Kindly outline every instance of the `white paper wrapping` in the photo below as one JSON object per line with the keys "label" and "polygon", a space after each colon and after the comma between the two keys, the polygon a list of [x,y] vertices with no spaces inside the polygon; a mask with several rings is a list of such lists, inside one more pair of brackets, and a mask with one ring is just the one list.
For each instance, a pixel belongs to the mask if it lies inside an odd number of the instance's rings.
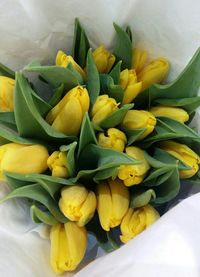
{"label": "white paper wrapping", "polygon": [[[114,39],[113,21],[123,25],[129,24],[133,30],[135,45],[147,49],[152,57],[161,56],[167,57],[171,63],[171,68],[169,80],[173,80],[188,62],[200,44],[200,0],[170,0],[166,1],[160,0],[117,0],[113,1],[105,0],[61,0],[57,1],[49,0],[0,0],[0,61],[14,69],[20,69],[35,58],[45,61],[53,62],[57,50],[62,49],[70,52],[72,45],[74,18],[78,17],[86,30],[93,47],[103,44],[110,48]],[[130,276],[169,277],[200,276],[199,260],[200,246],[200,222],[199,218],[200,210],[200,193],[185,200],[167,213],[153,226],[117,251],[98,259],[74,275],[80,277],[90,276],[95,277]],[[49,252],[50,248],[49,241],[41,238],[38,234],[46,235],[45,230],[40,227],[36,227],[31,221],[26,203],[18,200],[12,200],[0,206],[0,277],[51,277],[56,276],[51,270],[49,264]],[[6,186],[1,184],[0,191],[1,198],[7,191]],[[97,249],[91,241],[92,255],[96,255]],[[196,119],[193,124],[200,128]],[[71,276],[75,274],[66,273],[65,276]]]}

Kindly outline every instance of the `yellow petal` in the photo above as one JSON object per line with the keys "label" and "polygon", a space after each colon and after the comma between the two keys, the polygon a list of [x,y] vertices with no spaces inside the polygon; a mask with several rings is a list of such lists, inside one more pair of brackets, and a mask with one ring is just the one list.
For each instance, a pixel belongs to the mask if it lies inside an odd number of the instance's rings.
{"label": "yellow petal", "polygon": [[80,226],[83,226],[88,223],[93,216],[95,212],[97,206],[97,202],[96,197],[94,192],[90,191],[88,194],[86,199],[80,209],[80,218],[77,223],[79,227]]}
{"label": "yellow petal", "polygon": [[122,105],[131,103],[137,96],[141,90],[142,88],[142,82],[139,82],[133,85],[127,86],[129,87],[125,90],[123,99],[122,104]]}
{"label": "yellow petal", "polygon": [[147,205],[143,207],[143,209],[146,215],[146,227],[150,226],[151,225],[158,219],[159,219],[160,216],[158,212],[150,205]]}
{"label": "yellow petal", "polygon": [[132,69],[133,67],[138,74],[143,68],[145,64],[147,59],[147,54],[148,56],[147,52],[137,48],[133,48],[132,53]]}
{"label": "yellow petal", "polygon": [[152,108],[151,107],[150,112],[156,117],[166,117],[171,118],[180,122],[183,123],[189,120],[189,116],[187,112],[183,109],[175,107],[163,106],[156,106]]}
{"label": "yellow petal", "polygon": [[13,101],[14,95],[14,90],[15,80],[8,77],[2,76],[0,76],[0,112],[10,112],[14,111],[14,99]]}

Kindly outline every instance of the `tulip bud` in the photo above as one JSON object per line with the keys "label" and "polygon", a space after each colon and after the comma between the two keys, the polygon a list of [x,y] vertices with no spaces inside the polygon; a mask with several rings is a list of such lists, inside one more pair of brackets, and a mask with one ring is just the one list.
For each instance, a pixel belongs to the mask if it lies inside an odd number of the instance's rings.
{"label": "tulip bud", "polygon": [[92,122],[96,123],[94,124],[98,124],[101,122],[109,116],[115,111],[118,109],[118,105],[115,99],[110,97],[107,95],[101,95],[100,97],[99,95],[93,106],[91,114],[92,116]]}
{"label": "tulip bud", "polygon": [[93,55],[94,61],[96,65],[99,72],[100,73],[108,73],[111,69],[113,65],[115,62],[115,56],[111,54],[106,50],[104,46],[99,46],[93,53]]}
{"label": "tulip bud", "polygon": [[76,70],[83,76],[81,77],[85,77],[85,73],[83,69],[75,62],[72,56],[68,55],[66,55],[63,51],[59,50],[56,57],[56,65],[59,66],[66,67],[71,63],[75,70]]}
{"label": "tulip bud", "polygon": [[105,231],[109,231],[111,227],[112,228],[118,226],[121,222],[128,209],[129,205],[129,193],[128,188],[126,188],[120,180],[116,179],[117,180],[108,180],[103,183],[98,184],[97,187],[97,207],[100,223],[102,227]]}
{"label": "tulip bud", "polygon": [[44,172],[48,168],[47,165],[47,160],[49,156],[47,149],[44,146],[40,145],[24,145],[13,143],[10,143],[0,146],[0,180],[4,179],[3,173],[6,171],[10,172],[26,174],[31,173],[40,173]]}
{"label": "tulip bud", "polygon": [[200,158],[194,151],[184,144],[182,144],[172,141],[165,141],[160,143],[160,147],[176,158],[181,161],[186,165],[191,167],[191,169],[185,170],[179,170],[180,178],[183,179],[190,178],[196,174],[199,169],[198,163],[199,165],[200,163]]}
{"label": "tulip bud", "polygon": [[51,109],[46,118],[46,121],[50,124],[51,124],[53,128],[68,135],[77,135],[79,132],[84,115],[89,109],[89,105],[90,101],[87,89],[82,87],[83,86],[77,86],[69,91],[55,107]]}
{"label": "tulip bud", "polygon": [[166,117],[171,118],[180,122],[183,123],[189,120],[189,116],[187,112],[183,109],[175,107],[165,106],[158,106],[151,108],[150,111],[155,117]]}
{"label": "tulip bud", "polygon": [[67,224],[58,224],[52,227],[50,232],[51,250],[51,255],[50,259],[52,268],[55,273],[60,274],[66,271],[72,271],[76,269],[79,264],[82,260],[85,254],[87,245],[87,232],[85,227],[79,227],[76,223],[70,222],[65,223]]}
{"label": "tulip bud", "polygon": [[127,129],[133,129],[131,130],[138,129],[145,129],[144,133],[141,134],[137,139],[137,140],[141,140],[148,136],[149,134],[153,132],[154,129],[156,124],[156,120],[155,116],[151,113],[147,111],[139,110],[129,110],[126,114],[121,124],[121,127]]}
{"label": "tulip bud", "polygon": [[150,168],[150,166],[144,156],[144,151],[137,147],[131,146],[130,147],[126,147],[126,154],[139,161],[140,162],[139,164],[129,165],[121,165],[119,168],[118,174],[118,178],[122,180],[125,186],[130,186],[140,184],[143,180],[146,175],[147,172]]}
{"label": "tulip bud", "polygon": [[68,177],[69,175],[68,169],[67,166],[67,156],[65,152],[55,151],[50,155],[50,156],[47,161],[47,164],[50,169],[52,172],[52,176],[59,177]]}
{"label": "tulip bud", "polygon": [[131,69],[132,70],[124,69],[120,74],[120,84],[124,91],[124,95],[122,103],[122,105],[130,103],[134,100],[141,90],[142,88],[142,82],[137,82],[137,76],[135,72],[135,70]]}
{"label": "tulip bud", "polygon": [[140,72],[138,76],[138,80],[142,82],[142,91],[148,88],[153,84],[156,83],[160,83],[165,77],[169,69],[169,64],[167,60],[163,58],[159,58],[159,59],[154,60],[149,64]]}
{"label": "tulip bud", "polygon": [[125,146],[127,142],[127,139],[125,134],[121,131],[115,128],[109,128],[107,131],[107,135],[106,135],[102,132],[103,133],[99,133],[98,137],[98,141],[99,145],[106,148],[110,148],[115,150],[118,151],[123,152]]}
{"label": "tulip bud", "polygon": [[61,197],[59,201],[59,205],[60,209],[65,216],[72,221],[76,221],[78,225],[79,226],[83,226],[89,222],[89,221],[93,216],[95,212],[96,208],[96,197],[94,192],[90,191],[89,191],[83,186],[78,184],[78,185],[71,186],[63,188],[61,192]]}
{"label": "tulip bud", "polygon": [[14,90],[15,80],[4,76],[0,76],[0,112],[10,112],[14,111],[14,102],[13,98]]}
{"label": "tulip bud", "polygon": [[136,236],[155,222],[160,217],[157,211],[150,205],[146,205],[146,206],[140,208],[134,209],[130,208],[124,217],[121,223],[120,228],[122,234],[120,238],[123,243],[127,243],[128,241],[132,239]]}
{"label": "tulip bud", "polygon": [[136,73],[138,74],[143,68],[146,62],[147,58],[147,52],[137,48],[133,48],[132,51],[132,68],[135,69]]}

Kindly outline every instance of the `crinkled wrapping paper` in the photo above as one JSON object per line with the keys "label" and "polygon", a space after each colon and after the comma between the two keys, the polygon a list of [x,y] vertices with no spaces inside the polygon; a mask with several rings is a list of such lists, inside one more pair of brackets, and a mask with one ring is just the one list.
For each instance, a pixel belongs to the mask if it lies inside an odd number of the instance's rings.
{"label": "crinkled wrapping paper", "polygon": [[[113,1],[107,0],[61,0],[57,1],[49,0],[0,0],[0,58],[1,62],[16,70],[22,68],[34,58],[53,63],[56,52],[59,48],[70,52],[72,45],[74,18],[78,17],[86,30],[93,47],[103,44],[110,48],[114,39],[113,20],[122,25],[129,24],[133,30],[135,45],[149,50],[151,57],[164,56],[170,60],[171,66],[169,80],[173,80],[180,72],[190,59],[200,44],[200,0],[170,0],[166,1],[160,0],[117,0]],[[98,248],[90,236],[88,256],[80,267],[78,273],[67,273],[63,276],[72,276],[83,277],[87,276],[98,277],[126,276],[171,277],[195,277],[200,276],[200,264],[199,260],[200,250],[200,222],[199,218],[200,210],[200,192],[177,205],[168,212],[155,224],[129,243],[113,253],[106,255]],[[41,226],[37,226],[31,222],[27,201],[12,200],[0,206],[0,275],[4,277],[51,277],[56,276],[51,270],[49,264],[49,255],[50,247],[49,242],[46,238],[48,234],[48,229]],[[197,187],[189,188],[185,186],[182,189],[182,195],[175,201],[173,205],[181,199],[198,191]],[[2,183],[0,189],[0,196],[3,197],[8,191],[7,186]],[[198,112],[192,124],[200,129]],[[101,257],[84,267],[96,255]]]}

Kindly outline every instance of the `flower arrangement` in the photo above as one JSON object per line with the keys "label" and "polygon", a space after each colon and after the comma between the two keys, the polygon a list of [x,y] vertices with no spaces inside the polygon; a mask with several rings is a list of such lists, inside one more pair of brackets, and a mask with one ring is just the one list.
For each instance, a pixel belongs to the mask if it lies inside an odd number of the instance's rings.
{"label": "flower arrangement", "polygon": [[[132,34],[129,26],[125,30],[114,23],[116,38],[112,54],[103,45],[92,51],[89,41],[80,23],[76,18],[73,51],[73,57],[58,50],[55,65],[42,65],[35,60],[17,73],[0,64],[0,179],[6,181],[11,191],[0,203],[16,197],[29,199],[30,211],[33,221],[50,226],[51,253],[50,257],[52,269],[57,273],[75,270],[84,257],[87,246],[87,233],[92,233],[101,247],[109,252],[132,239],[156,221],[159,217],[158,210],[177,195],[180,189],[181,180],[200,183],[199,167],[200,159],[199,155],[200,135],[188,125],[200,103],[200,99],[197,95],[200,83],[200,50],[198,50],[186,68],[174,82],[165,85],[161,84],[169,70],[169,61],[161,57],[149,62],[147,52],[133,47]],[[38,90],[28,77],[30,71],[44,84],[43,89]],[[51,92],[50,98],[46,99],[44,86]]]}

